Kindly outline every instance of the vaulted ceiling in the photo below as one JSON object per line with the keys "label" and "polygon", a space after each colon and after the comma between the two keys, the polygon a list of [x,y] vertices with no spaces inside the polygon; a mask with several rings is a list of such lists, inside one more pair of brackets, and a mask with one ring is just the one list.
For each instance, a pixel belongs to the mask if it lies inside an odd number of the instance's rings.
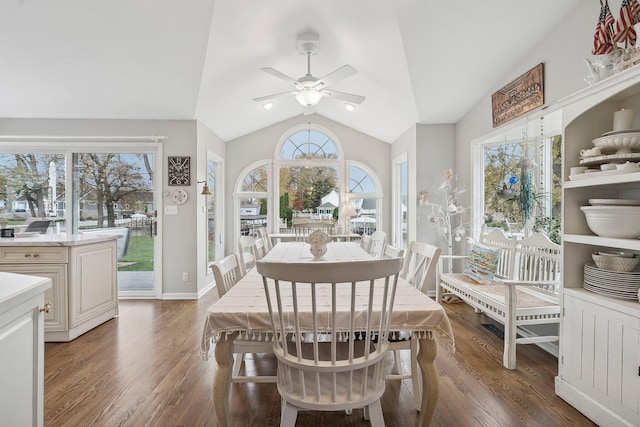
{"label": "vaulted ceiling", "polygon": [[366,97],[353,113],[345,110],[341,101],[325,97],[312,111],[389,143],[415,123],[456,123],[476,102],[488,97],[489,88],[501,85],[504,74],[566,16],[580,0],[489,0],[305,0],[3,0],[0,5],[0,118],[23,118],[198,119],[224,140],[230,140],[305,112],[292,96],[279,97],[271,110],[265,110],[253,98],[292,90],[294,86],[259,69],[268,66],[296,79],[307,73],[306,57],[298,52],[297,35],[310,29],[319,35],[319,52],[311,57],[311,73],[319,78],[348,63],[358,72],[331,85],[332,89]]}

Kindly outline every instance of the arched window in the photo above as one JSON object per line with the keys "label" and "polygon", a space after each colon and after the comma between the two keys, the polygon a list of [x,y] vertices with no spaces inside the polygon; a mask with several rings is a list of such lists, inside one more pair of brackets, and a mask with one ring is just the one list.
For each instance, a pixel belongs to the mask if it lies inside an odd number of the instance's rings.
{"label": "arched window", "polygon": [[285,160],[324,159],[339,159],[338,148],[331,137],[320,131],[311,129],[297,131],[290,136],[281,144],[279,159]]}
{"label": "arched window", "polygon": [[266,193],[268,190],[268,170],[266,165],[255,168],[248,173],[245,177],[242,183],[241,192],[259,193]]}
{"label": "arched window", "polygon": [[[266,160],[254,163],[243,171],[236,182],[236,210],[238,220],[236,230],[243,234],[251,234],[255,228],[267,225],[271,233],[286,233],[291,227],[293,222],[307,220],[334,221],[338,225],[360,233],[371,233],[381,227],[381,186],[373,171],[363,164],[346,160],[337,137],[327,128],[310,124],[293,127],[275,145],[273,162]],[[357,208],[357,215],[348,217],[341,216],[346,203],[352,203]]]}
{"label": "arched window", "polygon": [[241,174],[241,179],[238,186],[235,200],[237,216],[236,229],[243,235],[256,234],[257,228],[266,227],[268,222],[268,215],[270,203],[269,198],[269,164],[263,161],[252,165]]}
{"label": "arched window", "polygon": [[377,230],[381,221],[381,216],[380,216],[382,205],[381,201],[380,186],[373,172],[364,165],[354,162],[349,162],[348,175],[348,202],[355,208],[357,215],[348,219],[349,223],[349,229],[353,232],[360,234],[370,234]]}

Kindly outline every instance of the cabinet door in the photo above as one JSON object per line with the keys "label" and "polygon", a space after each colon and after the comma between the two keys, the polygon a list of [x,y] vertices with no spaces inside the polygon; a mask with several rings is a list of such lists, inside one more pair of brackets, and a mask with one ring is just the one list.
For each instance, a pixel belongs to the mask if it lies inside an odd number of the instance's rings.
{"label": "cabinet door", "polygon": [[0,315],[0,379],[0,424],[4,426],[42,426],[44,403],[43,397],[44,359],[43,317],[39,310],[44,302],[44,296],[40,294]]}
{"label": "cabinet door", "polygon": [[565,294],[561,346],[560,375],[564,381],[571,384],[596,401],[600,402],[618,415],[634,424],[638,422],[640,411],[640,319]]}
{"label": "cabinet door", "polygon": [[45,292],[45,300],[51,302],[51,310],[44,316],[45,331],[66,331],[68,327],[68,320],[67,297],[68,293],[67,266],[66,264],[5,264],[0,264],[0,271],[46,277],[52,279],[52,287]]}
{"label": "cabinet door", "polygon": [[69,300],[70,328],[75,327],[86,321],[90,320],[101,314],[117,307],[117,277],[116,240],[102,243],[76,246],[72,247],[70,261]]}

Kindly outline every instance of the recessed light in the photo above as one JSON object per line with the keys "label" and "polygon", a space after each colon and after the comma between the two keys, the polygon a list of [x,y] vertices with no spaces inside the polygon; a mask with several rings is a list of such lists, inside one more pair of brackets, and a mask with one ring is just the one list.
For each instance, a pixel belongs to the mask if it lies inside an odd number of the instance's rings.
{"label": "recessed light", "polygon": [[350,112],[352,112],[356,111],[356,107],[352,104],[350,103],[344,103],[343,105],[346,110]]}
{"label": "recessed light", "polygon": [[268,110],[272,109],[275,105],[275,102],[270,101],[263,104],[262,107],[264,110]]}

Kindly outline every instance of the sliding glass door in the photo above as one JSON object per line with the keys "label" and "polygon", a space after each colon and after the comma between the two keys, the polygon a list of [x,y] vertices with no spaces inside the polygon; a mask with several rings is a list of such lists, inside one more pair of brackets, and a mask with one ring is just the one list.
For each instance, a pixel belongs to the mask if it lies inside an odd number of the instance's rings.
{"label": "sliding glass door", "polygon": [[103,233],[108,230],[121,235],[118,241],[118,285],[120,297],[148,297],[154,295],[155,244],[154,240],[157,229],[157,210],[154,203],[154,154],[150,152],[106,152],[73,153],[73,181],[74,189],[75,229],[80,233]]}

